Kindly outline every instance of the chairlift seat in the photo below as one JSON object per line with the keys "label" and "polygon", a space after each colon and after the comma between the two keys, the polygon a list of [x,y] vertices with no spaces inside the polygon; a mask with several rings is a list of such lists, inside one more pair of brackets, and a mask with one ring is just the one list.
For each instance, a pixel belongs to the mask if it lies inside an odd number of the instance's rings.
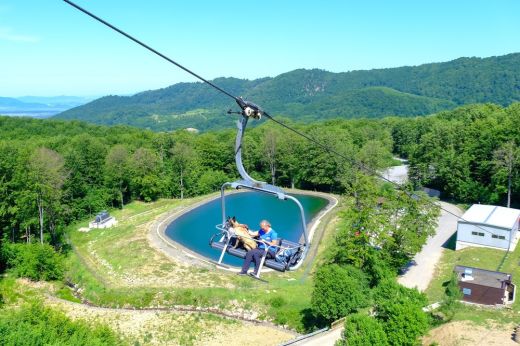
{"label": "chairlift seat", "polygon": [[[286,264],[275,260],[276,259],[266,258],[264,265],[265,266],[278,271],[283,272],[287,270]],[[228,245],[226,252],[236,257],[243,258],[243,260],[246,256],[247,251],[243,248],[239,247],[235,249],[232,245]],[[288,247],[297,248],[301,246],[301,244],[284,239],[281,239],[279,245],[282,247]],[[213,248],[222,251],[226,245],[226,241],[212,241],[210,245]]]}

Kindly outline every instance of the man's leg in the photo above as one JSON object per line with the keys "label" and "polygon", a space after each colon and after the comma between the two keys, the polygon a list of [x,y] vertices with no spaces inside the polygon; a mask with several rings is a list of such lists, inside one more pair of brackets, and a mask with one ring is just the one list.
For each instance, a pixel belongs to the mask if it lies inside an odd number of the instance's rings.
{"label": "man's leg", "polygon": [[265,253],[265,251],[266,250],[258,248],[253,250],[257,250],[253,255],[255,264],[254,275],[256,276],[258,273],[259,268],[261,260]]}
{"label": "man's leg", "polygon": [[242,273],[247,273],[248,270],[252,261],[253,261],[254,254],[256,249],[252,249],[246,253],[246,257],[245,257],[241,272]]}

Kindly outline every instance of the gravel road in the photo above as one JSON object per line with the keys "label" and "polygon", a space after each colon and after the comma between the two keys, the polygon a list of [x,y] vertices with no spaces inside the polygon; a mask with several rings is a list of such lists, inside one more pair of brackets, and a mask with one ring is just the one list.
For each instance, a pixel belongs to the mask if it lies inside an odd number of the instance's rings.
{"label": "gravel road", "polygon": [[[422,250],[414,258],[415,264],[411,266],[405,274],[399,277],[398,282],[404,286],[411,288],[416,287],[423,292],[428,286],[434,274],[435,268],[443,252],[443,246],[447,241],[456,231],[458,218],[441,209],[441,214],[438,220],[438,224],[436,234],[428,239]],[[439,202],[443,209],[445,209],[461,217],[463,213],[459,208],[451,204],[443,202]]]}

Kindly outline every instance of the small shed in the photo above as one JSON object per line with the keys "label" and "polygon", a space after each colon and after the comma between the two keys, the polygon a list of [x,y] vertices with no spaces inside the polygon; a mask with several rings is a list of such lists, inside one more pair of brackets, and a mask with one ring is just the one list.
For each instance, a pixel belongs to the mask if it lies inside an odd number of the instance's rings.
{"label": "small shed", "polygon": [[89,230],[95,228],[109,228],[117,225],[117,220],[106,211],[104,211],[106,210],[102,211],[96,215],[95,220],[89,223]]}
{"label": "small shed", "polygon": [[500,305],[513,304],[515,297],[515,286],[512,282],[511,274],[464,266],[455,266],[454,270],[458,278],[458,284],[463,294],[463,301],[474,303],[489,305]]}
{"label": "small shed", "polygon": [[458,222],[457,229],[457,235],[456,250],[471,246],[477,246],[493,248],[503,250],[514,250],[519,238],[520,210],[516,209],[490,205],[475,204],[469,208]]}

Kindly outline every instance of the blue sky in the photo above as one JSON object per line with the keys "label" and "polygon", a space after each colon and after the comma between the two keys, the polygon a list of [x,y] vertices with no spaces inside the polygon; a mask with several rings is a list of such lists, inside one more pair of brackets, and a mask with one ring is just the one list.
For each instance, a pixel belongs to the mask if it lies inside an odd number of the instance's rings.
{"label": "blue sky", "polygon": [[[365,1],[247,0],[237,1],[167,0],[75,0],[82,6],[209,79],[226,76],[250,79],[276,75],[299,68],[319,68],[334,72],[389,67],[447,61],[463,56],[485,57],[520,52],[520,1],[508,0]],[[179,82],[195,80],[187,74],[91,19],[60,0],[0,0],[0,96],[57,95],[99,96],[109,94],[127,94],[164,87]]]}

